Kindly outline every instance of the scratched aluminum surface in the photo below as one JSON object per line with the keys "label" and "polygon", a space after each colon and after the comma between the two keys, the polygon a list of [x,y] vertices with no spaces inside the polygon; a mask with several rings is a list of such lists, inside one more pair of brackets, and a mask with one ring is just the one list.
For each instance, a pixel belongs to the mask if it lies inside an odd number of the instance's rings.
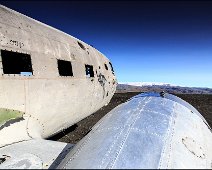
{"label": "scratched aluminum surface", "polygon": [[130,168],[211,168],[212,152],[212,135],[210,130],[200,115],[197,110],[195,112],[191,110],[194,107],[186,105],[184,101],[169,94],[165,94],[162,98],[159,93],[144,93],[133,98],[129,101],[115,108],[98,122],[93,128],[91,132],[79,142],[60,164],[59,168],[123,168],[121,169]]}

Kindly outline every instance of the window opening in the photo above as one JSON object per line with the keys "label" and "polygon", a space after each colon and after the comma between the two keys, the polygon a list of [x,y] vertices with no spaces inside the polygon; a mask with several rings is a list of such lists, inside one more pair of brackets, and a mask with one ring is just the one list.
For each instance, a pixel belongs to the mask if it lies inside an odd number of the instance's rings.
{"label": "window opening", "polygon": [[59,75],[62,76],[73,76],[72,66],[70,61],[60,60],[58,60],[58,67]]}
{"label": "window opening", "polygon": [[114,74],[114,70],[111,62],[109,62],[109,64],[111,68],[112,73]]}
{"label": "window opening", "polygon": [[84,45],[82,43],[78,42],[78,44],[84,51],[86,49]]}
{"label": "window opening", "polygon": [[93,65],[92,67],[92,65],[85,65],[86,75],[86,77],[90,78],[88,77],[94,77]]}
{"label": "window opening", "polygon": [[1,50],[2,63],[3,67],[3,73],[6,74],[18,74],[26,76],[30,76],[33,75],[31,59],[31,56],[28,54],[26,54],[15,52],[5,50]]}
{"label": "window opening", "polygon": [[107,64],[103,64],[105,65],[105,69],[108,70],[108,68]]}

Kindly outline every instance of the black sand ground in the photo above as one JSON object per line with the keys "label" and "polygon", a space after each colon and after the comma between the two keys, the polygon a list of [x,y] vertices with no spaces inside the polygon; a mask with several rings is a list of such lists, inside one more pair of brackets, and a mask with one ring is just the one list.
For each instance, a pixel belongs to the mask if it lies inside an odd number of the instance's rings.
{"label": "black sand ground", "polygon": [[[81,121],[62,132],[48,139],[52,140],[64,142],[69,143],[76,143],[83,138],[98,121],[99,120],[106,114],[111,110],[120,104],[126,101],[132,97],[133,96],[138,94],[140,94],[136,92],[133,92],[129,93],[116,93],[111,100],[111,102],[106,106],[105,106],[93,114],[89,116]],[[175,94],[195,107],[205,118],[211,127],[212,127],[212,95],[196,94]]]}

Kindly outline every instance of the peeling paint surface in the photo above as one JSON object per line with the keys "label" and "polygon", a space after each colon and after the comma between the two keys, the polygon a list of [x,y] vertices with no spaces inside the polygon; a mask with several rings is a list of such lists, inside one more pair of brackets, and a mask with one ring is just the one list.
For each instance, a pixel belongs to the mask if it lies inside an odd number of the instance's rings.
{"label": "peeling paint surface", "polygon": [[[109,64],[110,60],[99,51],[88,44],[78,39],[59,30],[31,18],[4,6],[0,5],[0,98],[0,134],[0,146],[8,145],[16,142],[36,138],[36,139],[45,138],[60,132],[61,130],[69,127],[98,110],[109,102],[115,92],[117,84],[107,83],[117,79],[111,69],[105,70],[104,63]],[[73,75],[69,76],[64,76],[60,74],[58,60],[62,60],[71,63],[72,71]],[[89,65],[94,71],[90,76],[86,77],[85,65]],[[10,110],[3,110],[8,107]],[[103,75],[99,80],[99,75]],[[94,70],[98,69],[98,73]]]}
{"label": "peeling paint surface", "polygon": [[40,160],[40,158],[32,154],[26,153],[28,154],[25,154],[21,155],[21,157],[14,159],[13,159],[8,162],[3,163],[1,167],[3,170],[3,168],[6,169],[42,169],[42,160]]}
{"label": "peeling paint surface", "polygon": [[5,161],[0,162],[0,169],[46,169],[50,168],[51,169],[55,169],[65,156],[70,152],[74,145],[65,143],[52,141],[40,140],[32,139],[34,140],[30,140],[22,142],[21,142],[8,146],[1,148],[0,149],[0,159],[5,157]]}

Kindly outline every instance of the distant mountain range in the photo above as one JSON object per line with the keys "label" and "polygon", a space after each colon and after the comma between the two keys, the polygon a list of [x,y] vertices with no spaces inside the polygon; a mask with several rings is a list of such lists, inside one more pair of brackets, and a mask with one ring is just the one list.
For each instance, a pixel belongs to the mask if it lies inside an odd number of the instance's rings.
{"label": "distant mountain range", "polygon": [[160,86],[177,86],[169,83],[154,82],[121,82],[118,84],[123,84],[135,86],[151,86],[155,85]]}
{"label": "distant mountain range", "polygon": [[158,92],[164,91],[169,93],[178,94],[212,94],[212,88],[191,87],[185,87],[174,85],[167,83],[143,82],[120,82],[117,87],[116,92],[116,93],[135,92],[147,92],[151,91]]}

